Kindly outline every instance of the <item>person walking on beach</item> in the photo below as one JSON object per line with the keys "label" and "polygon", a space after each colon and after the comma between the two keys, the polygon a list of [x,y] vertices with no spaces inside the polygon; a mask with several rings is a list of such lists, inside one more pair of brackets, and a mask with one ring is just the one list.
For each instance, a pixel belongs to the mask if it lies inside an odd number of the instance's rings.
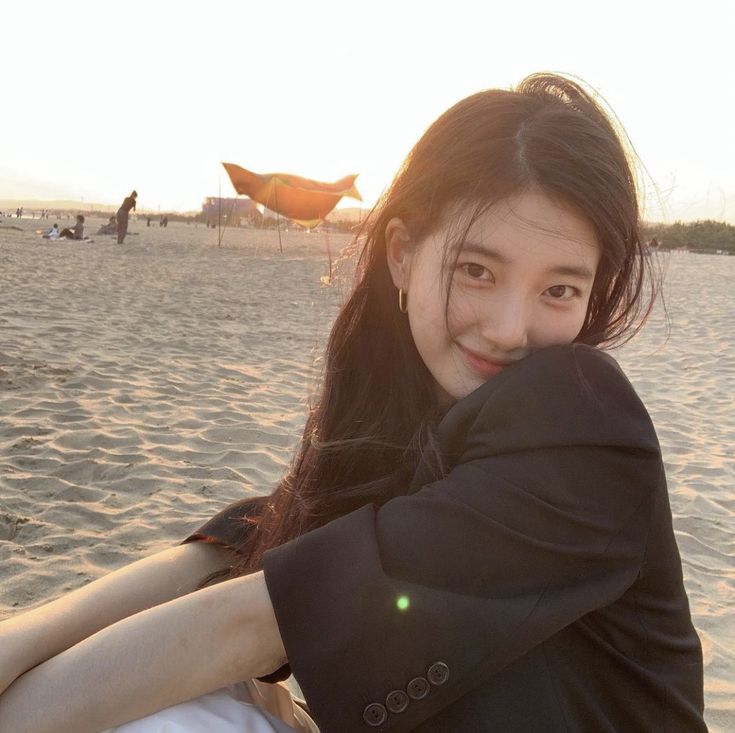
{"label": "person walking on beach", "polygon": [[[41,608],[0,622],[0,730],[28,733],[162,733],[166,731],[359,733],[471,733],[496,730],[517,733],[705,733],[701,646],[691,620],[673,528],[661,451],[649,415],[618,363],[603,349],[631,337],[650,311],[656,289],[644,247],[635,179],[624,147],[609,118],[584,86],[564,76],[537,73],[510,90],[491,89],[472,95],[447,110],[420,138],[353,246],[360,248],[353,290],[337,315],[327,344],[322,379],[290,468],[271,494],[232,503],[174,547],[123,568]],[[303,691],[308,712],[279,683],[292,673]]]}
{"label": "person walking on beach", "polygon": [[117,212],[116,216],[117,226],[117,244],[123,244],[127,232],[128,224],[129,212],[136,209],[137,191],[133,190],[129,196],[125,198]]}

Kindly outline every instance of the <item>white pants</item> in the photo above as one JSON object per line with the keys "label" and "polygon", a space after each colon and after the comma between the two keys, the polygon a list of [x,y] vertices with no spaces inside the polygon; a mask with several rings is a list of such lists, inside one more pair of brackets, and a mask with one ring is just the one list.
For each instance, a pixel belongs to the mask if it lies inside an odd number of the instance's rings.
{"label": "white pants", "polygon": [[106,733],[319,733],[317,726],[304,710],[296,703],[285,685],[278,684],[272,685],[252,680],[219,690],[103,732]]}

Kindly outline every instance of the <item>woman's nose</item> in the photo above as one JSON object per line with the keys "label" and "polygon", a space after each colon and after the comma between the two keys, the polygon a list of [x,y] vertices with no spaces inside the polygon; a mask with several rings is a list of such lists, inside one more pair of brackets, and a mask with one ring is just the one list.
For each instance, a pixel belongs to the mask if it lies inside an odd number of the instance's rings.
{"label": "woman's nose", "polygon": [[488,311],[482,325],[482,333],[485,340],[501,355],[524,349],[528,346],[528,335],[530,327],[529,318],[523,303],[514,299],[494,304]]}

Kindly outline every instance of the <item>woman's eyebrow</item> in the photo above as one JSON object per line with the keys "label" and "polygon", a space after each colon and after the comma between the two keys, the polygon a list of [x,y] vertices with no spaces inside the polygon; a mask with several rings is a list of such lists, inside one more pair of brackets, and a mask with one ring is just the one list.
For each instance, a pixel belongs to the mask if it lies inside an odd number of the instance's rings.
{"label": "woman's eyebrow", "polygon": [[[595,273],[589,268],[582,264],[560,264],[549,268],[548,274],[573,277],[590,280],[594,279]],[[464,253],[475,253],[489,258],[501,264],[506,265],[511,264],[511,260],[501,253],[485,245],[470,241],[464,241],[460,250]]]}
{"label": "woman's eyebrow", "polygon": [[581,279],[585,279],[590,280],[594,279],[594,272],[584,265],[560,265],[550,268],[549,274],[575,277]]}

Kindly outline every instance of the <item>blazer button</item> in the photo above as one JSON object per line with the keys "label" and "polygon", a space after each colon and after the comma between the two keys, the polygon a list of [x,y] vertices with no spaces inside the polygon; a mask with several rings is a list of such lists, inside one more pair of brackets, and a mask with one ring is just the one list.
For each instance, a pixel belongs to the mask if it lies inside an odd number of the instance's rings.
{"label": "blazer button", "polygon": [[392,713],[402,713],[408,707],[409,701],[408,695],[402,690],[396,690],[389,693],[386,699],[386,708]]}
{"label": "blazer button", "polygon": [[378,703],[372,703],[367,705],[363,712],[363,720],[369,725],[373,727],[377,727],[383,724],[387,718],[387,712],[385,707]]}
{"label": "blazer button", "polygon": [[407,692],[410,698],[417,700],[423,699],[428,695],[430,688],[429,684],[425,678],[421,677],[416,677],[410,681],[407,687]]}
{"label": "blazer button", "polygon": [[430,666],[427,672],[427,678],[432,685],[439,686],[445,684],[449,677],[449,668],[444,662],[436,662]]}

